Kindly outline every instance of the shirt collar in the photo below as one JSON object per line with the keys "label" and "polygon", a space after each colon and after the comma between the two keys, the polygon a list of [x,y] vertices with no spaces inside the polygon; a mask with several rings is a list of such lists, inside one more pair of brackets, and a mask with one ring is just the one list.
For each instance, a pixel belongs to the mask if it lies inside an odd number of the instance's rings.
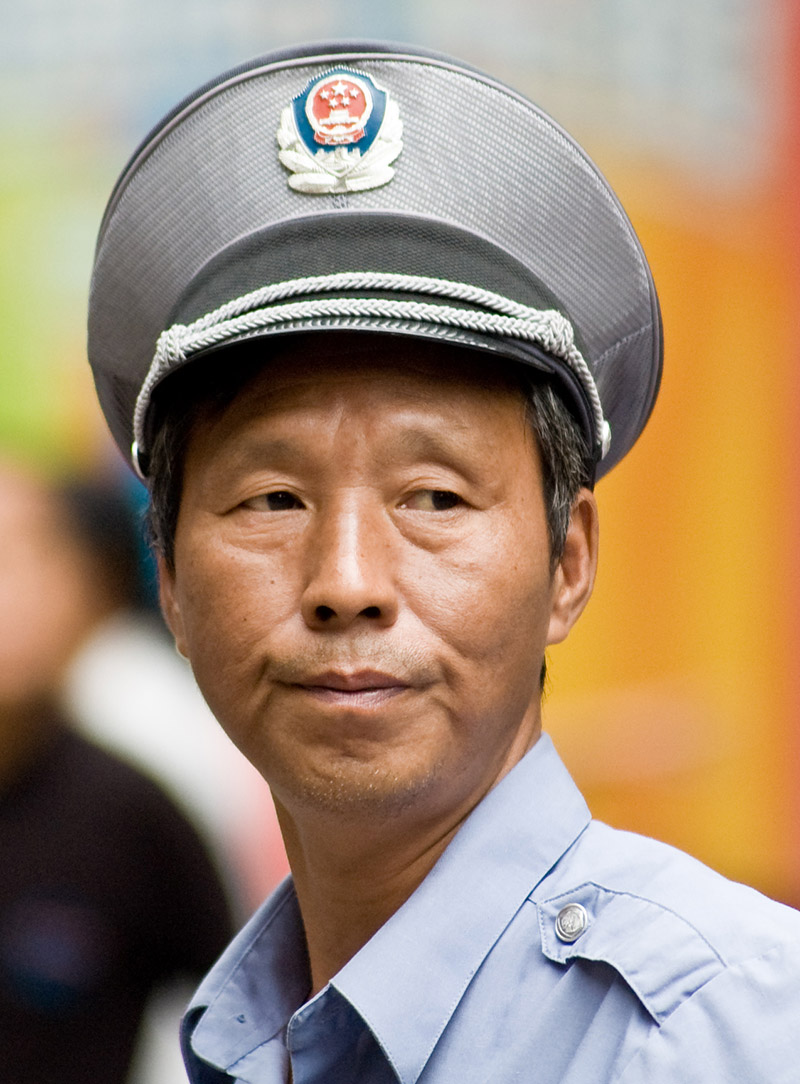
{"label": "shirt collar", "polygon": [[201,1058],[220,1069],[228,1069],[249,1052],[282,1032],[291,1017],[309,994],[308,965],[302,921],[291,878],[287,878],[260,908],[232,942],[198,989],[187,1011],[187,1022],[200,1010],[205,1010],[188,1034],[189,1047]]}
{"label": "shirt collar", "polygon": [[[355,1007],[378,1039],[403,1084],[415,1081],[478,967],[530,893],[588,825],[591,814],[546,734],[534,747],[475,808],[421,886],[330,983]],[[209,1063],[225,1069],[282,1031],[307,994],[308,972],[301,918],[290,879],[279,888],[234,941],[196,994],[191,1008],[208,1007],[191,1034],[192,1049]]]}

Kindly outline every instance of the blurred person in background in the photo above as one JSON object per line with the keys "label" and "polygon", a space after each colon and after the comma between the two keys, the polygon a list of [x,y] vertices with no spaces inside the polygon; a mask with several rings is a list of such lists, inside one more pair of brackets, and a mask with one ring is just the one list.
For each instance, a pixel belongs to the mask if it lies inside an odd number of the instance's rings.
{"label": "blurred person in background", "polygon": [[230,930],[229,906],[218,876],[194,828],[152,780],[78,734],[59,705],[63,673],[87,634],[100,621],[136,596],[137,570],[128,510],[121,497],[109,489],[78,481],[53,487],[18,466],[2,462],[0,471],[0,772],[0,1080],[5,1084],[122,1084],[126,1082],[145,1007],[156,990],[201,974],[223,946]]}

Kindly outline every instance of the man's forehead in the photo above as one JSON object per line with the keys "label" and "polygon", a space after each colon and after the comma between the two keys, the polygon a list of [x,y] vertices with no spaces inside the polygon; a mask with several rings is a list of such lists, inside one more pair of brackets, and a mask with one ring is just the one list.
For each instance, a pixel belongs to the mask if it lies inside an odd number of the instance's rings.
{"label": "man's forehead", "polygon": [[341,366],[324,356],[315,357],[308,366],[293,364],[290,356],[264,364],[221,410],[204,414],[191,427],[183,458],[184,492],[203,493],[208,497],[239,483],[283,474],[318,485],[377,484],[443,469],[447,478],[508,480],[519,474],[523,460],[542,463],[523,392],[499,374],[495,381],[479,368],[463,374],[456,358],[446,356],[427,355],[396,366],[385,356],[375,363],[366,356],[342,355]]}
{"label": "man's forehead", "polygon": [[428,341],[400,335],[343,331],[328,331],[288,338],[276,349],[268,344],[256,343],[250,357],[254,381],[266,390],[304,383],[324,382],[329,385],[352,380],[354,375],[368,383],[392,381],[410,386],[422,379],[444,395],[459,385],[489,388],[500,387],[519,388],[524,380],[519,366],[501,357],[487,359],[486,355],[462,346]]}
{"label": "man's forehead", "polygon": [[524,403],[523,378],[515,366],[500,359],[488,368],[485,359],[464,348],[376,334],[324,333],[303,337],[274,353],[257,342],[244,365],[244,378],[237,379],[233,362],[234,393],[219,399],[213,395],[201,415],[204,422],[224,421],[228,428],[249,421],[295,412],[304,413],[313,425],[312,416],[345,412],[351,417],[393,414],[398,422],[410,411],[406,424],[414,429],[413,415],[424,413],[430,425],[435,419],[449,427],[462,427],[465,403],[472,405],[471,425],[490,412],[500,400],[512,399],[521,416]]}

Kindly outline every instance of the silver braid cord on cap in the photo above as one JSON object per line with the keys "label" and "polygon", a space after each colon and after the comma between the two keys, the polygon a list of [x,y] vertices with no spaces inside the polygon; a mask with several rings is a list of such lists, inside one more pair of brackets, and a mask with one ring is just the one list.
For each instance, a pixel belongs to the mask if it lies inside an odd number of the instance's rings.
{"label": "silver braid cord on cap", "polygon": [[[533,342],[566,363],[582,386],[589,401],[604,457],[610,445],[610,432],[591,371],[575,343],[572,324],[557,310],[541,310],[525,306],[495,293],[468,284],[427,277],[375,272],[347,272],[296,279],[264,287],[230,301],[188,325],[174,324],[159,336],[154,357],[138,397],[134,411],[132,461],[140,476],[139,455],[143,448],[144,422],[153,389],[164,376],[195,353],[239,336],[291,321],[346,317],[422,322]],[[391,291],[446,298],[482,307],[487,312],[422,301],[365,298],[320,297],[292,302],[288,298],[340,291]]]}

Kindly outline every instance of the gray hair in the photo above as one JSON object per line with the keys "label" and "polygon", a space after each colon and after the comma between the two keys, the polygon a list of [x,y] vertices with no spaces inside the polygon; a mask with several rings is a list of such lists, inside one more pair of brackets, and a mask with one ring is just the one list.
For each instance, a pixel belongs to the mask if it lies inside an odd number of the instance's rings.
{"label": "gray hair", "polygon": [[540,454],[543,474],[544,497],[549,537],[551,574],[554,571],[563,553],[573,505],[580,489],[593,487],[595,462],[580,426],[552,385],[541,380],[531,380],[525,390],[527,412]]}

